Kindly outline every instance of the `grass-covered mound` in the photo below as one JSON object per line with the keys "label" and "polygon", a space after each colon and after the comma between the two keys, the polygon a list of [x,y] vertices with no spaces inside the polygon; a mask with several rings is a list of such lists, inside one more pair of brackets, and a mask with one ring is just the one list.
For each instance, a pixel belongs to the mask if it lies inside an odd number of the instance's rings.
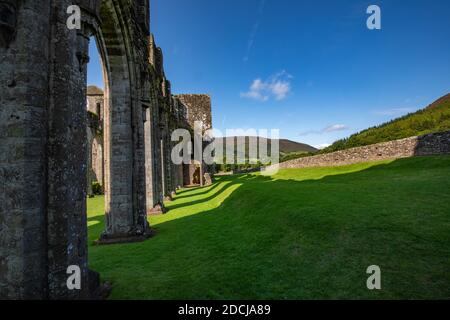
{"label": "grass-covered mound", "polygon": [[[212,187],[183,190],[169,206],[171,210],[167,215],[151,218],[150,222],[158,235],[142,243],[107,246],[89,246],[89,265],[114,285],[111,298],[161,299],[244,299],[389,298],[450,298],[449,286],[450,280],[450,156],[415,158],[353,165],[344,167],[283,170],[273,178],[251,175],[220,177]],[[103,197],[89,199],[89,238],[91,242],[98,237],[103,228]],[[382,273],[382,291],[369,291],[366,287],[366,268],[371,265],[380,265]]]}

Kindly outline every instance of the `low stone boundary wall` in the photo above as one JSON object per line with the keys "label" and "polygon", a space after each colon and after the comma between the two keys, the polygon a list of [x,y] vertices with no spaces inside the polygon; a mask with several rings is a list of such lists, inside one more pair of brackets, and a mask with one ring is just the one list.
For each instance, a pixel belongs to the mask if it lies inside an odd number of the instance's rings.
{"label": "low stone boundary wall", "polygon": [[280,164],[280,169],[293,168],[337,166],[352,164],[371,161],[411,157],[416,156],[436,155],[445,154],[450,154],[450,131],[445,132],[435,133],[417,137],[414,137],[366,146],[343,150],[327,154],[322,154],[314,156],[295,159]]}

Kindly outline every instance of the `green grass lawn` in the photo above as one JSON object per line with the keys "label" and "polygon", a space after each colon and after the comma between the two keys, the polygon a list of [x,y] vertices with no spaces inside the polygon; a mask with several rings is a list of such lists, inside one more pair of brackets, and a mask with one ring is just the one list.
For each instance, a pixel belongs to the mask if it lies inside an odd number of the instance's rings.
{"label": "green grass lawn", "polygon": [[[182,190],[169,206],[170,211],[166,215],[151,218],[150,223],[157,233],[155,237],[143,243],[89,247],[89,265],[114,286],[110,298],[159,299],[346,299],[450,298],[450,156],[424,157],[353,165],[344,167],[284,170],[272,178],[254,175],[220,177],[212,187]],[[88,200],[90,244],[97,238],[103,229],[103,197]],[[382,273],[382,291],[369,291],[366,287],[366,268],[371,265],[380,265]]]}

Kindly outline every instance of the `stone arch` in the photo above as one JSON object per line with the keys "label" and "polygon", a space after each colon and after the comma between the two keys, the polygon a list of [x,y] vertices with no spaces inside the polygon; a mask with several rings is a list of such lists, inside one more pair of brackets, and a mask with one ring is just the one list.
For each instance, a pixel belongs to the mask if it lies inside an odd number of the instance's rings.
{"label": "stone arch", "polygon": [[[142,100],[147,98],[143,88],[147,87],[148,41],[148,1],[110,0],[54,0],[46,1],[24,0],[7,0],[9,5],[0,9],[6,12],[0,19],[8,18],[8,24],[0,23],[0,58],[2,65],[0,69],[0,130],[1,134],[0,181],[3,189],[0,193],[0,210],[4,222],[0,234],[0,243],[9,245],[0,247],[0,298],[71,299],[91,297],[98,286],[98,275],[88,270],[87,259],[86,176],[87,145],[86,84],[89,37],[96,33],[100,43],[100,52],[104,53],[108,95],[106,106],[111,106],[110,148],[109,146],[111,196],[118,201],[110,200],[109,223],[103,240],[114,241],[120,238],[127,241],[144,239],[149,235],[145,204],[145,168]],[[67,29],[67,7],[76,4],[82,9],[82,30]],[[66,284],[68,276],[66,271],[70,265],[79,266],[81,273],[81,290],[70,290]],[[120,185],[121,176],[126,180],[125,186]],[[8,33],[14,36],[4,37]],[[124,206],[118,205],[123,200]]]}
{"label": "stone arch", "polygon": [[[98,295],[99,275],[88,269],[86,196],[88,144],[86,105],[88,49],[90,36],[95,36],[102,59],[106,95],[104,102],[106,177],[106,229],[98,243],[128,242],[144,240],[152,234],[147,221],[147,211],[163,212],[163,195],[170,195],[176,187],[175,172],[170,160],[170,132],[177,123],[170,85],[164,74],[162,52],[155,44],[149,30],[149,0],[0,0],[0,173],[0,299],[87,299]],[[79,5],[82,12],[81,30],[69,29],[66,23],[68,6]],[[81,290],[72,290],[67,285],[68,273],[76,265],[80,271]],[[152,185],[152,192],[146,192],[146,182]],[[147,200],[153,204],[159,211],[146,206]]]}
{"label": "stone arch", "polygon": [[103,70],[105,87],[104,120],[105,176],[105,195],[106,227],[101,240],[106,242],[126,240],[135,237],[145,237],[149,231],[145,218],[145,211],[138,207],[145,205],[139,201],[142,197],[136,196],[138,192],[139,179],[135,161],[143,161],[143,159],[136,159],[136,148],[142,147],[135,144],[141,132],[141,107],[136,103],[137,87],[136,71],[134,67],[135,51],[133,47],[130,28],[125,22],[121,8],[116,0],[103,0],[100,9],[100,25],[96,32],[95,37],[103,65]]}

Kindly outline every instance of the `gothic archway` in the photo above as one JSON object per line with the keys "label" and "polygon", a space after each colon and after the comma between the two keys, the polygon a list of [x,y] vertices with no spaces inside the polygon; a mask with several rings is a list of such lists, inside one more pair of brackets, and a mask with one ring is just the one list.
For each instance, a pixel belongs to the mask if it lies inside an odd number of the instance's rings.
{"label": "gothic archway", "polygon": [[[103,71],[105,87],[104,116],[105,193],[106,226],[99,243],[105,243],[142,240],[149,236],[150,232],[146,217],[144,133],[145,110],[142,106],[140,98],[144,95],[139,91],[146,87],[141,84],[139,76],[145,73],[145,65],[136,64],[139,58],[139,51],[148,47],[135,48],[137,39],[133,38],[133,26],[127,25],[119,1],[109,0],[103,0],[100,9],[100,24],[95,33],[95,37],[103,65]],[[136,44],[142,44],[141,40]]]}
{"label": "gothic archway", "polygon": [[[89,36],[97,34],[105,63],[110,121],[110,143],[107,154],[110,158],[109,181],[111,198],[106,238],[145,238],[148,231],[145,206],[144,121],[142,102],[148,100],[148,38],[149,13],[148,0],[57,0],[45,1],[23,0],[0,1],[1,18],[0,29],[0,105],[2,105],[0,123],[2,154],[0,158],[0,176],[1,180],[0,205],[3,220],[0,235],[0,242],[9,245],[0,247],[0,299],[73,299],[90,297],[98,284],[98,276],[88,270],[87,254],[86,187],[87,136],[86,95]],[[81,7],[82,29],[69,29],[66,23],[68,17],[67,10],[72,4]],[[81,290],[71,290],[67,284],[69,266],[77,266],[80,271]]]}

